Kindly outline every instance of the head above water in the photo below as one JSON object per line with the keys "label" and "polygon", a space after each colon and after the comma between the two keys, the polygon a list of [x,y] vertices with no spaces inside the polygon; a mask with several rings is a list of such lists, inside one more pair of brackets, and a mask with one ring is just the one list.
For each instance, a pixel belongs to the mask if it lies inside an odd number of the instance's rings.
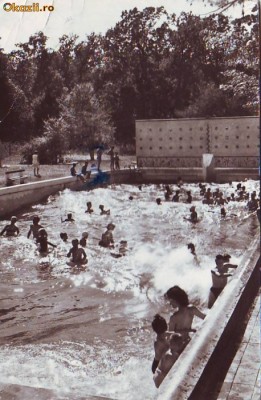
{"label": "head above water", "polygon": [[187,246],[188,249],[191,250],[191,253],[195,253],[195,245],[193,243],[189,243]]}
{"label": "head above water", "polygon": [[162,199],[158,198],[157,197],[156,202],[159,206],[161,204],[161,200]]}
{"label": "head above water", "polygon": [[109,223],[107,226],[107,229],[110,230],[114,230],[115,226],[113,223]]}
{"label": "head above water", "polygon": [[61,232],[60,234],[60,238],[64,241],[66,241],[68,238],[68,236],[66,232]]}
{"label": "head above water", "polygon": [[167,327],[168,328],[166,320],[158,314],[156,314],[153,319],[152,324],[151,324],[153,329],[155,333],[160,334],[161,334],[167,331]]}
{"label": "head above water", "polygon": [[35,215],[37,216],[34,216],[32,222],[33,220],[33,224],[38,224],[40,220],[39,216]]}
{"label": "head above water", "polygon": [[103,210],[104,209],[104,205],[99,205],[99,209]]}
{"label": "head above water", "polygon": [[187,306],[189,303],[188,296],[186,292],[178,286],[176,285],[172,287],[165,293],[164,297],[170,301],[174,301],[180,306]]}
{"label": "head above water", "polygon": [[15,223],[17,221],[17,217],[16,216],[12,216],[11,218],[11,222]]}
{"label": "head above water", "polygon": [[79,242],[78,239],[73,239],[72,242],[73,247],[78,246]]}
{"label": "head above water", "polygon": [[82,234],[82,238],[88,238],[88,233],[87,232],[83,232]]}
{"label": "head above water", "polygon": [[89,201],[86,203],[88,208],[90,208],[92,205],[93,204]]}

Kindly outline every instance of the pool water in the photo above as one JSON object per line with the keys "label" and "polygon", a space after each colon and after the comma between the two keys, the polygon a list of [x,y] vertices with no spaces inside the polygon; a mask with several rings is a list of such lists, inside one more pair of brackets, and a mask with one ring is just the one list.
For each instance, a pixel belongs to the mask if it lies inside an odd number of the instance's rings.
{"label": "pool water", "polygon": [[[169,287],[177,284],[187,291],[191,302],[207,313],[207,302],[211,279],[210,269],[214,266],[215,254],[228,252],[233,256],[232,262],[239,263],[258,228],[256,215],[249,216],[245,202],[231,202],[226,206],[227,218],[221,219],[219,206],[202,205],[198,185],[184,185],[184,190],[191,190],[200,220],[198,224],[192,224],[183,217],[189,217],[191,204],[164,202],[158,206],[154,200],[158,197],[164,198],[163,185],[143,185],[141,192],[136,186],[118,185],[87,192],[74,192],[66,190],[48,198],[46,202],[34,206],[19,215],[17,224],[21,234],[16,238],[1,237],[2,259],[0,263],[0,385],[7,384],[23,385],[39,389],[44,388],[52,391],[52,398],[74,399],[90,395],[105,396],[112,399],[149,400],[160,398],[160,391],[154,387],[151,370],[154,335],[151,328],[151,321],[155,313],[159,312],[168,320],[172,311],[163,299],[163,295]],[[50,242],[58,245],[44,260],[38,254],[33,240],[26,237],[34,214],[41,216],[40,223],[46,228]],[[71,240],[80,237],[83,231],[90,233],[86,250],[88,262],[86,271],[73,271],[66,263]],[[128,240],[128,250],[125,257],[113,258],[110,250],[99,247],[98,243],[109,222],[116,224],[114,232],[115,248],[113,252],[117,252],[120,240]],[[111,215],[98,215],[100,203],[111,210]],[[226,196],[236,189],[227,184],[219,185]],[[196,245],[197,261],[187,248],[189,241]],[[249,181],[245,183],[247,190],[258,190],[258,182]],[[90,215],[85,213],[87,200],[92,202],[94,213]],[[74,223],[62,222],[69,211],[73,213]],[[62,242],[59,235],[63,231],[68,233],[68,243]],[[195,319],[194,327],[198,328],[203,321]],[[49,266],[41,268],[42,261],[48,261]],[[0,228],[9,222],[3,220]]]}

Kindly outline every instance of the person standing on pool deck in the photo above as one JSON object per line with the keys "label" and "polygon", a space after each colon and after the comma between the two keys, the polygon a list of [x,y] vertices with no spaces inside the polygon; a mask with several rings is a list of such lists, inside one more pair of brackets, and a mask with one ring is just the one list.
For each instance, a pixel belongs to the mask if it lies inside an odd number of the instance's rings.
{"label": "person standing on pool deck", "polygon": [[114,146],[112,146],[110,150],[107,154],[110,155],[110,168],[112,172],[115,168],[114,167]]}
{"label": "person standing on pool deck", "polygon": [[34,151],[33,155],[32,156],[32,163],[34,171],[34,176],[39,177],[40,177],[39,172],[39,165],[40,167],[39,158],[38,151]]}

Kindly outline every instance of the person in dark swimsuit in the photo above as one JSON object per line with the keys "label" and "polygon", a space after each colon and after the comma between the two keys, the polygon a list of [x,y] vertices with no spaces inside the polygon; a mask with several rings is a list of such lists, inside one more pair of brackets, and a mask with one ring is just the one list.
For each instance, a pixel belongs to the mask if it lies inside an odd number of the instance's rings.
{"label": "person in dark swimsuit", "polygon": [[2,230],[0,234],[1,236],[5,234],[5,235],[9,237],[14,236],[18,236],[19,234],[19,228],[16,226],[17,218],[16,216],[12,216],[10,222],[10,224],[6,225],[3,230]]}

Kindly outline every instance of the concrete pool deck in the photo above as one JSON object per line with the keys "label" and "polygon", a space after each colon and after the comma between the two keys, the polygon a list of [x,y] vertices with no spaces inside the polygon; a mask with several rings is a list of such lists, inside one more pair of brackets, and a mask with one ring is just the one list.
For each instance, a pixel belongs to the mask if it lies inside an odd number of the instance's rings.
{"label": "concrete pool deck", "polygon": [[217,400],[260,400],[260,296],[258,295],[255,299],[248,323],[244,335],[234,358],[227,373],[219,394]]}

